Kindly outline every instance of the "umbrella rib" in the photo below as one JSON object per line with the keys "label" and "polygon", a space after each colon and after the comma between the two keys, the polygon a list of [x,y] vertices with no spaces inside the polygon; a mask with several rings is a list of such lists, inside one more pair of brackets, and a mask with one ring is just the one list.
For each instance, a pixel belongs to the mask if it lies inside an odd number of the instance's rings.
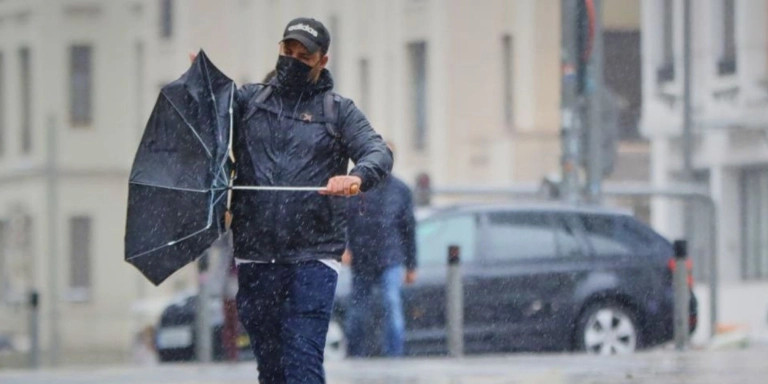
{"label": "umbrella rib", "polygon": [[[211,97],[211,101],[213,105],[215,119],[215,123],[218,127],[218,119],[219,115],[218,111],[218,107],[216,99],[216,95],[212,88],[212,84],[211,80],[210,71],[206,60],[201,60],[202,67],[207,86],[209,90]],[[223,183],[225,184],[227,183],[226,178]]]}
{"label": "umbrella rib", "polygon": [[225,166],[228,156],[232,158],[231,151],[232,145],[233,123],[233,107],[234,85],[234,81],[231,84],[230,98],[229,109],[229,134],[227,152],[224,156],[221,163],[219,165],[220,171],[217,175],[225,185],[229,185],[229,179],[226,174]]}
{"label": "umbrella rib", "polygon": [[190,124],[177,107],[165,93],[161,92],[163,96],[170,104],[179,116],[186,124],[194,134],[202,146],[205,150],[209,158],[213,158],[211,152],[197,132],[194,127]]}
{"label": "umbrella rib", "polygon": [[188,239],[193,237],[207,230],[211,227],[210,221],[206,226],[206,227],[200,230],[182,238],[175,240],[173,240],[167,243],[150,250],[131,256],[125,260],[128,261],[141,257],[145,256],[156,251],[166,247],[171,246]]}
{"label": "umbrella rib", "polygon": [[209,190],[203,190],[187,188],[174,187],[154,184],[150,183],[139,182],[133,181],[128,182],[132,184],[145,186],[158,188],[183,191],[201,193],[207,193],[211,191]]}
{"label": "umbrella rib", "polygon": [[[213,105],[216,120],[218,120],[218,106],[216,100],[216,96],[212,88],[210,70],[208,67],[208,62],[202,59],[202,68],[211,97],[211,101]],[[230,104],[229,108],[230,120],[230,136],[231,138],[232,120],[232,103],[234,91],[232,89],[230,92]],[[223,159],[224,159],[220,165],[223,174],[226,171],[223,169],[224,163],[227,155],[225,155]],[[229,184],[225,175],[221,180],[225,184]],[[234,83],[232,81],[231,90]],[[218,174],[217,177],[221,176],[221,174]]]}

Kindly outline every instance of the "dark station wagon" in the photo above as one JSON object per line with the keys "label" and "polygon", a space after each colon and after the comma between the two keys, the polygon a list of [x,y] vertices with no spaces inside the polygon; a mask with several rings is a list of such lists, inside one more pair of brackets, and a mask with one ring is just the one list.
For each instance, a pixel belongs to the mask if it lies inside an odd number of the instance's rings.
{"label": "dark station wagon", "polygon": [[[465,353],[576,350],[605,354],[627,353],[669,341],[673,336],[673,271],[675,263],[672,243],[629,214],[601,209],[554,206],[496,206],[460,206],[435,211],[418,220],[417,235],[419,266],[417,283],[404,288],[403,296],[406,316],[406,352],[412,355],[447,353],[445,324],[447,253],[449,245],[459,245],[464,291],[464,331]],[[348,272],[341,277],[333,327],[341,328],[349,291]],[[691,293],[691,329],[695,329],[697,302]],[[329,334],[329,345],[342,348],[345,343]],[[371,323],[383,317],[371,315]]]}

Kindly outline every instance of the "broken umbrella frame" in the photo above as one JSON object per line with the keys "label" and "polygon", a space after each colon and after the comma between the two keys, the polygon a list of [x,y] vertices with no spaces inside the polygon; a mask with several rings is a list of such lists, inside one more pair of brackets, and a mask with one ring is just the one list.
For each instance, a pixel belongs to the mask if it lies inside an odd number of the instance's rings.
{"label": "broken umbrella frame", "polygon": [[228,214],[232,190],[267,191],[322,191],[325,187],[248,186],[235,186],[233,170],[234,155],[232,151],[234,82],[217,69],[201,49],[189,70],[177,80],[163,87],[147,124],[132,167],[130,176],[125,241],[125,261],[133,265],[153,284],[158,285],[179,269],[195,260],[229,229],[224,216]]}

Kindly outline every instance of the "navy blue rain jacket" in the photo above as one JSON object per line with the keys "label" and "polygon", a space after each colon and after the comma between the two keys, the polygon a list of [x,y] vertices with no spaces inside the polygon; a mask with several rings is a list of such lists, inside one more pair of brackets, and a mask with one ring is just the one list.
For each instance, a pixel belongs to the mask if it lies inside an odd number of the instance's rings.
{"label": "navy blue rain jacket", "polygon": [[[332,176],[346,175],[350,158],[356,165],[348,174],[359,176],[362,180],[361,191],[367,191],[389,175],[393,163],[392,155],[382,138],[375,132],[362,112],[348,99],[337,96],[338,118],[335,131],[331,131],[322,121],[324,95],[334,87],[329,71],[324,70],[319,81],[299,91],[288,91],[280,88],[276,80],[272,80],[273,92],[260,107],[255,101],[265,84],[248,84],[237,90],[233,147],[236,159],[235,166],[237,174],[234,185],[281,186],[325,186]],[[232,227],[235,257],[245,259],[269,262],[297,262],[321,259],[340,259],[345,247],[346,209],[346,198],[321,195],[315,192],[253,191],[234,191],[232,203],[233,218]]]}

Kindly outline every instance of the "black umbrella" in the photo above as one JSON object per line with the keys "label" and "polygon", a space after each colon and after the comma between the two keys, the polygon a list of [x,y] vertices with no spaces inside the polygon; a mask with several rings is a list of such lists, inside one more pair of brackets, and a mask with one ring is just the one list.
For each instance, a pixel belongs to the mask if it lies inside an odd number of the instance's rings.
{"label": "black umbrella", "polygon": [[201,49],[189,70],[177,80],[163,87],[147,124],[131,170],[125,242],[125,260],[135,266],[156,286],[176,271],[201,255],[225,232],[224,215],[227,208],[227,194],[231,179],[229,153],[232,124],[232,107],[235,84],[215,67]]}

